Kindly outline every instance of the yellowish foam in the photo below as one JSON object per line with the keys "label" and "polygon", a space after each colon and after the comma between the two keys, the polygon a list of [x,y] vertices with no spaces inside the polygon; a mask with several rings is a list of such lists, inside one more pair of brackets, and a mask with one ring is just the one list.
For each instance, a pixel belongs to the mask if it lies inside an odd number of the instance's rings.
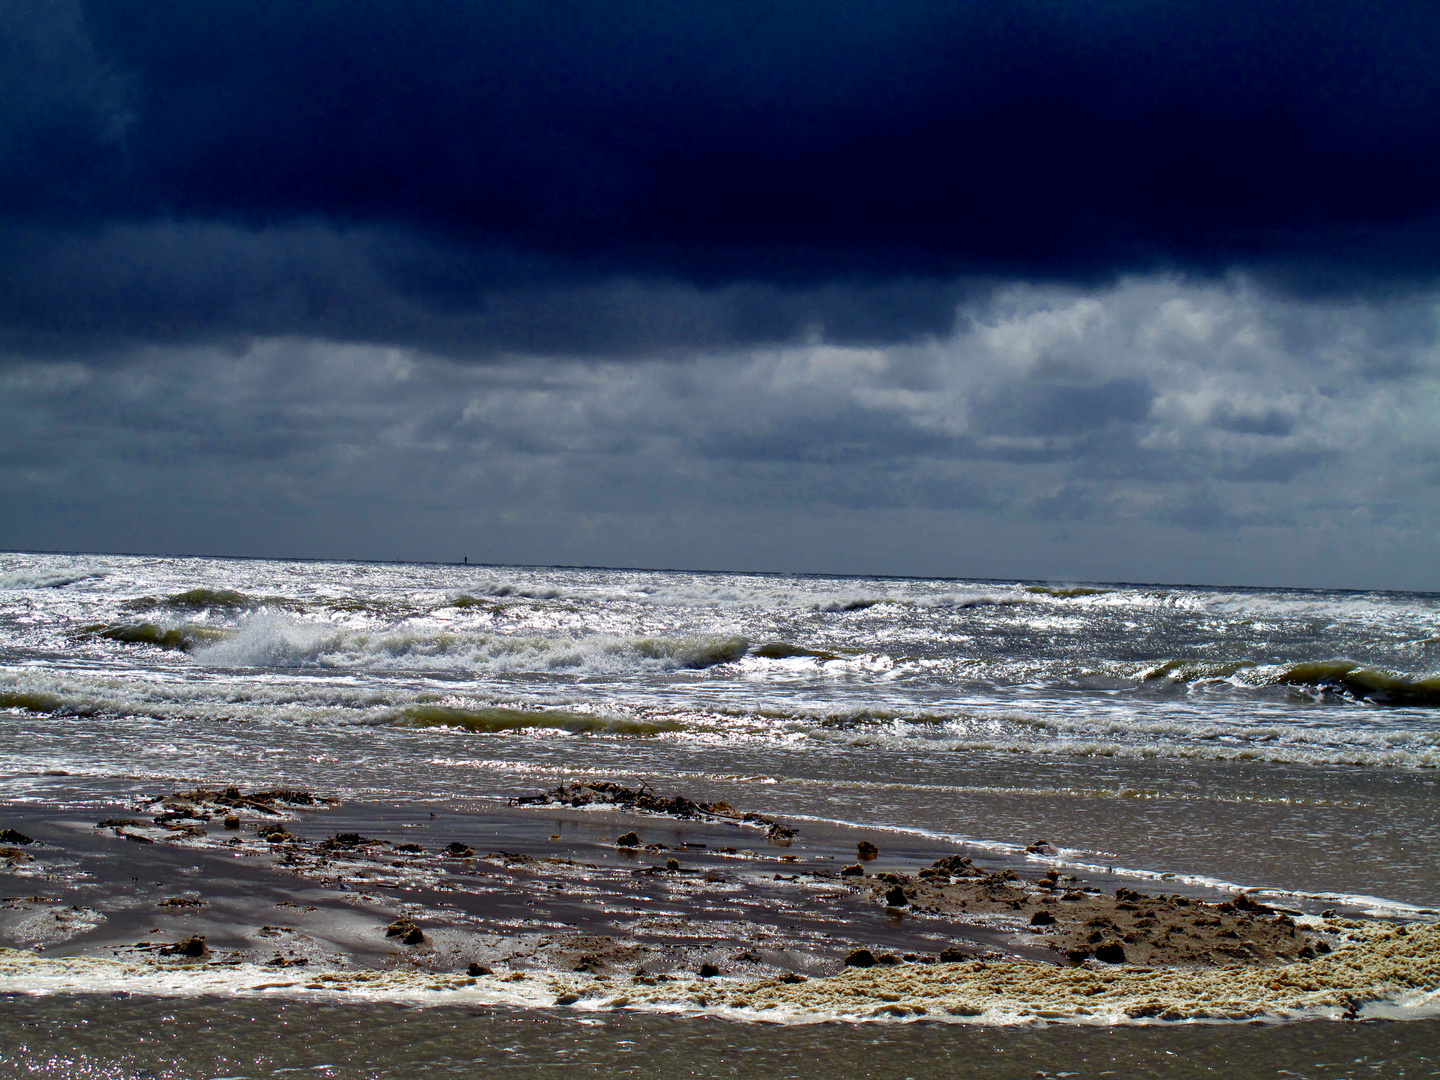
{"label": "yellowish foam", "polygon": [[1418,1014],[1440,1009],[1440,929],[1428,925],[1397,932],[1378,929],[1324,957],[1276,967],[1239,966],[1208,970],[1059,968],[1027,961],[921,965],[849,971],[831,978],[792,985],[770,982],[752,984],[727,997],[732,1005],[754,1010],[851,1018],[890,1016],[958,1017],[995,1022],[1070,1020],[1110,1023],[1144,1020],[1232,1020],[1354,1014],[1367,1005],[1383,1004]]}
{"label": "yellowish foam", "polygon": [[131,992],[161,995],[226,994],[342,995],[349,998],[542,1007],[559,1005],[588,1011],[622,1009],[679,1014],[706,1014],[789,1023],[923,1019],[993,1024],[1020,1024],[1052,1021],[1103,1024],[1373,1016],[1412,1018],[1440,1015],[1440,926],[1399,927],[1350,923],[1351,939],[1326,956],[1279,966],[1238,966],[1209,970],[1060,968],[1026,960],[903,966],[854,970],[801,983],[723,978],[652,983],[562,973],[526,972],[478,977],[408,971],[281,972],[252,965],[161,964],[151,960],[51,959],[26,951],[0,950],[0,992]]}

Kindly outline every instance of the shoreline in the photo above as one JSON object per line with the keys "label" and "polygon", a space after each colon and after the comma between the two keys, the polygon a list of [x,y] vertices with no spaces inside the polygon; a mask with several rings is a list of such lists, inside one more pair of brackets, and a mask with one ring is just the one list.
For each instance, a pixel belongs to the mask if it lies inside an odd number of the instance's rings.
{"label": "shoreline", "polygon": [[1145,895],[1124,878],[1072,878],[990,850],[943,848],[900,833],[700,812],[685,817],[608,804],[492,806],[463,814],[423,803],[326,803],[306,792],[248,793],[217,790],[173,794],[86,820],[64,810],[6,805],[0,825],[37,844],[6,844],[0,854],[0,992],[54,994],[99,988],[118,993],[314,997],[704,1015],[784,1022],[929,1019],[978,1024],[1076,1023],[1113,1025],[1224,1020],[1427,1016],[1440,1012],[1440,931],[1426,921],[1359,921],[1356,912],[1274,909],[1251,898],[1188,885],[1164,896]]}
{"label": "shoreline", "polygon": [[166,999],[90,996],[10,997],[0,1015],[0,1070],[45,1080],[126,1076],[261,1077],[292,1069],[355,1078],[468,1075],[503,1069],[505,1075],[550,1080],[587,1068],[612,1077],[669,1078],[782,1076],[803,1080],[830,1080],[839,1073],[871,1080],[963,1076],[977,1080],[1015,1080],[1019,1077],[1165,1076],[1171,1080],[1279,1080],[1295,1076],[1342,1080],[1362,1071],[1398,1080],[1434,1076],[1439,1019],[1404,1023],[1353,1023],[1001,1027],[914,1022],[806,1025],[745,1024],[704,1017],[663,1016],[617,1010],[601,1015],[567,1010],[480,1009],[459,1005],[414,1008],[400,1002],[359,1003],[274,997]]}

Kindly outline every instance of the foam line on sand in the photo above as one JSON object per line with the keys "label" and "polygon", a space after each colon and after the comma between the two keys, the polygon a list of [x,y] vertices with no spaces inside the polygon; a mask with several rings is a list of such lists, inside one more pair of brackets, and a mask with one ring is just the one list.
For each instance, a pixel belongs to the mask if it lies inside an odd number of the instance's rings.
{"label": "foam line on sand", "polygon": [[164,996],[279,994],[422,1003],[575,1008],[588,1011],[631,1010],[783,1022],[933,1020],[1005,1025],[1062,1022],[1097,1024],[1424,1017],[1440,1015],[1440,927],[1352,924],[1350,942],[1326,956],[1273,967],[1238,966],[1207,970],[1063,968],[1021,960],[969,962],[856,970],[797,983],[721,978],[654,982],[643,979],[546,972],[473,977],[406,971],[310,971],[295,977],[259,966],[48,957],[24,950],[0,950],[0,993],[139,993]]}

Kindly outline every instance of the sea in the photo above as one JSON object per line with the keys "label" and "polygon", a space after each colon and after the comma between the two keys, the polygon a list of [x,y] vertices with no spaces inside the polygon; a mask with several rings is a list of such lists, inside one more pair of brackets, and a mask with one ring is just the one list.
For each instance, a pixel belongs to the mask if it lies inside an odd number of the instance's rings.
{"label": "sea", "polygon": [[[570,779],[607,778],[698,798],[719,798],[783,820],[852,824],[1018,855],[1043,841],[1051,864],[1166,882],[1224,885],[1404,917],[1434,913],[1440,893],[1440,594],[1100,582],[903,578],[621,569],[19,553],[0,553],[0,804],[86,808],[190,784],[302,788],[352,801],[498,802]],[[775,1060],[753,1075],[819,1075],[812,1050],[802,1047],[784,1064],[773,1033],[746,1050]],[[651,1017],[633,1021],[629,1043],[706,1041],[705,1030]],[[1296,1072],[1288,1075],[1434,1075],[1432,1058],[1410,1046],[1404,1069]],[[941,1057],[969,1035],[919,1033]],[[1272,1049],[1260,1050],[1249,1075],[1274,1075]],[[553,1016],[531,1024],[538,1047],[555,1036]],[[872,1075],[932,1075],[874,1061]],[[1194,1055],[1165,1075],[1204,1075]],[[576,1043],[620,1054],[594,1031]],[[1163,1044],[1135,1043],[1134,1054],[1170,1053]],[[392,1075],[373,1062],[352,1075]]]}

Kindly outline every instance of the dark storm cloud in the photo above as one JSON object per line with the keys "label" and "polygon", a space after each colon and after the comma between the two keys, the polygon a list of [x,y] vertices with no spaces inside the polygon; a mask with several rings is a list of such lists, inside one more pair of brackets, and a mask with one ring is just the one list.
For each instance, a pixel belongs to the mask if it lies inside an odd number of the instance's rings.
{"label": "dark storm cloud", "polygon": [[340,3],[32,0],[0,9],[0,191],[5,199],[0,274],[8,335],[32,350],[107,340],[281,334],[417,343],[450,351],[653,352],[677,344],[795,340],[817,330],[830,340],[884,342],[946,332],[963,276],[1024,276],[1096,282],[1122,272],[1167,268],[1205,273],[1243,264],[1293,288],[1361,290],[1432,280],[1440,266],[1440,15],[1434,4],[1194,0],[1174,3],[940,2],[568,2]]}
{"label": "dark storm cloud", "polygon": [[0,260],[0,344],[29,355],[118,349],[135,342],[180,342],[227,336],[301,336],[357,341],[402,342],[458,356],[507,352],[630,355],[663,352],[676,345],[796,340],[813,332],[848,341],[887,341],[948,331],[964,289],[954,283],[896,278],[781,288],[750,280],[704,288],[678,281],[647,281],[585,272],[569,263],[508,250],[467,251],[430,245],[395,227],[336,230],[317,220],[249,230],[218,223],[166,221],[61,231],[30,225],[11,227]]}

